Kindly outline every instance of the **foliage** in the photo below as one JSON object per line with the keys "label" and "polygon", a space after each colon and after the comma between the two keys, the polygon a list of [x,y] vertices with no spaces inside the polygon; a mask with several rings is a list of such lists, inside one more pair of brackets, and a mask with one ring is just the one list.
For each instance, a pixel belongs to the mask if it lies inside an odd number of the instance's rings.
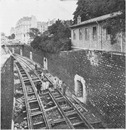
{"label": "foliage", "polygon": [[31,46],[36,49],[36,47],[37,49],[41,41],[41,37],[40,36],[36,36],[32,42],[31,41]]}
{"label": "foliage", "polygon": [[58,53],[60,51],[67,50],[71,49],[71,44],[70,39],[69,39],[71,34],[70,30],[69,25],[72,21],[65,21],[57,20],[56,23],[54,23],[51,27],[50,25],[47,31],[46,31],[40,36],[35,37],[35,39],[31,42],[31,46],[36,49],[41,49],[43,51],[51,53]]}
{"label": "foliage", "polygon": [[29,35],[31,39],[33,39],[40,34],[39,29],[37,28],[30,28],[30,32],[28,32]]}
{"label": "foliage", "polygon": [[10,34],[12,35],[8,36],[8,39],[15,39],[15,34]]}
{"label": "foliage", "polygon": [[5,36],[5,32],[4,34],[2,31],[1,36]]}
{"label": "foliage", "polygon": [[82,21],[83,21],[96,17],[107,14],[118,11],[124,11],[125,9],[125,0],[78,0],[77,5],[78,5],[75,12],[74,13],[74,22],[76,22],[78,16],[80,15],[82,19]]}
{"label": "foliage", "polygon": [[78,5],[75,12],[74,13],[74,23],[78,22],[77,21],[77,17],[80,15],[81,16],[81,20],[84,21],[92,18],[101,16],[107,14],[119,11],[123,12],[122,13],[122,15],[117,18],[113,19],[106,20],[104,23],[104,28],[111,27],[111,29],[112,35],[111,33],[112,42],[113,42],[116,36],[117,32],[119,32],[124,31],[125,27],[125,0],[78,0],[77,5]]}

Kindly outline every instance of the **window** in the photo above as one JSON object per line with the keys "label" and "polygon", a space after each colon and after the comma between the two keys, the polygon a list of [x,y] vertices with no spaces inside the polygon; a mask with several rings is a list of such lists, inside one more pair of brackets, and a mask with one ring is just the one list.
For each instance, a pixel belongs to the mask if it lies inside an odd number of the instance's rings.
{"label": "window", "polygon": [[109,35],[111,34],[111,28],[109,26],[106,30],[106,34]]}
{"label": "window", "polygon": [[93,27],[93,40],[97,40],[97,27]]}
{"label": "window", "polygon": [[76,39],[75,29],[74,31],[73,29],[73,39]]}
{"label": "window", "polygon": [[82,40],[82,29],[79,29],[79,40]]}
{"label": "window", "polygon": [[109,27],[107,27],[106,30],[106,38],[107,40],[110,39],[111,32],[111,28]]}
{"label": "window", "polygon": [[88,28],[85,28],[85,40],[89,40],[89,32]]}

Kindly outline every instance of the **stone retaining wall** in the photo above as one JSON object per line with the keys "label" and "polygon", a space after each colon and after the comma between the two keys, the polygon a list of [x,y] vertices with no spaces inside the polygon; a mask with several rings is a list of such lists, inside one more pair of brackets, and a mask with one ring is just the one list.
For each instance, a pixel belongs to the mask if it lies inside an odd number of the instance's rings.
{"label": "stone retaining wall", "polygon": [[96,108],[103,117],[106,122],[107,123],[109,128],[124,128],[125,126],[125,94],[124,96],[125,90],[125,58],[124,54],[115,54],[107,52],[100,51],[86,50],[71,51],[67,52],[62,52],[58,54],[49,54],[42,52],[35,51],[32,49],[27,49],[30,47],[24,47],[24,56],[29,57],[29,51],[33,51],[33,60],[39,63],[43,66],[43,58],[46,57],[48,61],[48,68],[49,72],[55,76],[56,76],[63,80],[67,85],[71,93],[74,93],[74,78],[76,74],[84,78],[86,84],[87,102],[87,106],[89,103]]}
{"label": "stone retaining wall", "polygon": [[1,71],[1,129],[11,129],[12,117],[13,104],[13,100],[14,92],[13,93],[14,85],[13,70],[13,59],[11,56],[5,63],[2,68]]}

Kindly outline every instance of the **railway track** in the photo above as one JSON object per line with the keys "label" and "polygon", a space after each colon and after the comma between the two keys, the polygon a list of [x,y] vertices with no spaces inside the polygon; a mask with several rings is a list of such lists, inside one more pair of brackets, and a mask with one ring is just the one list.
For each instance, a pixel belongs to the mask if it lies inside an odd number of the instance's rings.
{"label": "railway track", "polygon": [[35,129],[44,128],[42,129],[48,128],[46,129],[50,128],[46,118],[47,118],[43,109],[43,107],[39,99],[38,98],[37,91],[36,93],[35,87],[33,83],[29,77],[29,75],[25,70],[20,64],[19,62],[16,62],[17,69],[19,73],[21,80],[24,93],[26,107],[27,115],[28,128],[31,129]]}
{"label": "railway track", "polygon": [[[34,70],[34,64],[30,63],[32,62],[27,62],[27,60],[17,55],[16,55],[13,57],[17,60],[16,65],[20,75],[23,86],[23,88],[25,95],[26,109],[27,113],[28,127],[30,129],[36,129],[40,128],[47,129],[93,129],[93,127],[86,119],[81,113],[87,111],[73,98],[74,99],[70,99],[62,94],[59,90],[55,89],[47,89],[42,91],[42,93],[38,94],[36,90],[36,83],[40,82],[43,84],[44,81],[41,79],[39,74],[35,71]],[[54,85],[52,80],[51,80],[49,75],[44,75],[47,82],[48,81],[49,82],[52,87]]]}

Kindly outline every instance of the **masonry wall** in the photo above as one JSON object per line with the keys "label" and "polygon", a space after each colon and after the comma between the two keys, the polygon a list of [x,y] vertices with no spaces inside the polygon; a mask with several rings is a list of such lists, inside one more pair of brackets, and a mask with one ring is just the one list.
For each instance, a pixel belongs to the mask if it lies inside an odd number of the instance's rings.
{"label": "masonry wall", "polygon": [[[72,29],[71,30],[71,38],[72,44],[74,47],[78,47],[82,48],[82,47],[86,49],[95,49],[100,50],[101,48],[101,26],[99,24],[95,23],[85,26],[80,27]],[[97,31],[97,37],[94,41],[93,36],[93,27],[96,27]],[[86,38],[85,34],[86,35],[85,33],[85,29],[86,29],[88,30],[87,35],[88,33],[88,38],[86,41],[85,36]],[[79,34],[79,30],[83,31],[82,32],[82,39],[78,38],[80,37]],[[76,37],[74,40],[73,35],[73,30],[75,33]]]}
{"label": "masonry wall", "polygon": [[81,76],[85,79],[87,88],[86,87],[87,93],[87,100],[88,98],[87,104],[90,102],[93,106],[97,108],[97,109],[101,114],[110,128],[124,128],[125,124],[125,115],[124,117],[125,111],[125,98],[124,94],[125,90],[125,57],[122,55],[109,54],[109,53],[97,51],[82,50],[80,51],[63,52],[61,53],[56,55],[48,56],[50,55],[47,56],[48,62],[48,68],[50,72],[52,74],[57,76],[67,83],[67,85],[72,93],[74,93],[74,76],[77,74]]}
{"label": "masonry wall", "polygon": [[71,93],[74,93],[74,76],[77,74],[84,78],[86,82],[87,101],[87,105],[91,104],[93,108],[94,107],[98,110],[107,124],[109,128],[124,128],[125,126],[125,94],[124,96],[125,90],[125,58],[124,54],[120,54],[120,53],[117,54],[100,51],[81,50],[77,51],[62,52],[58,54],[49,54],[32,50],[32,48],[28,49],[28,47],[24,47],[24,56],[29,57],[29,52],[32,51],[33,53],[33,60],[39,63],[43,66],[43,59],[45,56],[48,60],[48,68],[49,72],[55,76],[56,76],[63,80],[67,85]]}
{"label": "masonry wall", "polygon": [[5,63],[1,70],[1,129],[11,129],[12,118],[13,102],[13,92],[14,94],[13,89],[14,85],[13,74],[13,59],[11,56]]}
{"label": "masonry wall", "polygon": [[33,60],[41,64],[42,66],[43,64],[43,58],[45,54],[42,52],[38,50],[34,50],[33,48],[26,45],[25,45],[23,49],[23,55],[27,57],[28,58],[30,58],[30,52],[32,52],[32,54]]}
{"label": "masonry wall", "polygon": [[7,45],[7,46],[12,53],[14,49],[14,53],[20,54],[20,50],[23,50],[24,46],[22,45]]}

